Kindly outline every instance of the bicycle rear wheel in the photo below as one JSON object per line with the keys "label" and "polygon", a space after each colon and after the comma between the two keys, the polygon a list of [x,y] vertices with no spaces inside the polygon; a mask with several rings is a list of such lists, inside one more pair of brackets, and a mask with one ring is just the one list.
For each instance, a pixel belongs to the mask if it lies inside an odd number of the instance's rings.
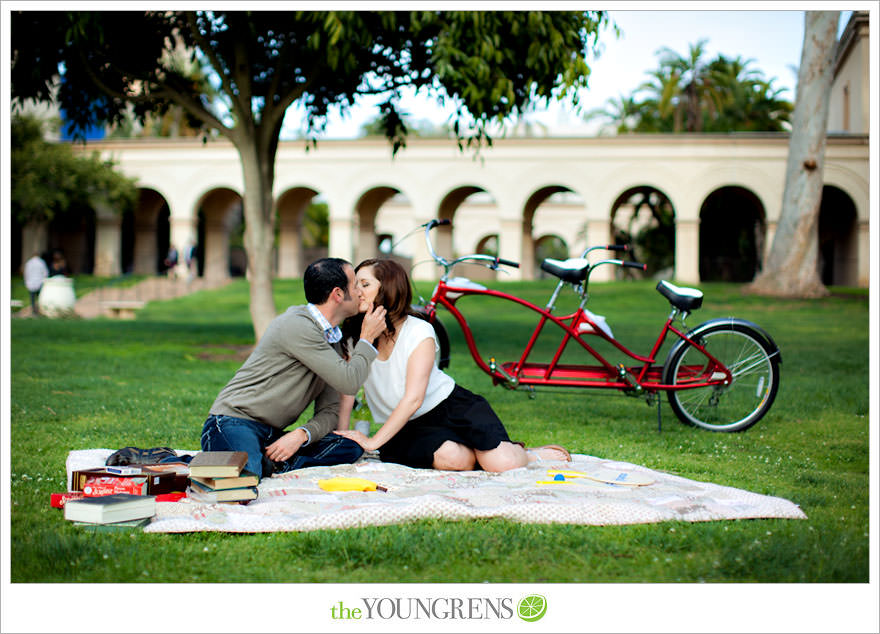
{"label": "bicycle rear wheel", "polygon": [[[671,408],[682,422],[712,431],[733,432],[745,430],[759,421],[773,404],[780,382],[778,353],[757,330],[740,323],[719,323],[699,333],[696,340],[731,372],[733,379],[730,384],[668,391],[668,398]],[[672,354],[664,370],[664,382],[673,385],[701,382],[718,376],[717,366],[697,348],[690,344],[685,344]]]}
{"label": "bicycle rear wheel", "polygon": [[439,369],[443,370],[449,366],[451,353],[449,338],[446,330],[442,323],[435,315],[433,321],[428,315],[423,306],[411,305],[413,315],[431,323],[433,327],[438,340],[439,350],[436,356]]}

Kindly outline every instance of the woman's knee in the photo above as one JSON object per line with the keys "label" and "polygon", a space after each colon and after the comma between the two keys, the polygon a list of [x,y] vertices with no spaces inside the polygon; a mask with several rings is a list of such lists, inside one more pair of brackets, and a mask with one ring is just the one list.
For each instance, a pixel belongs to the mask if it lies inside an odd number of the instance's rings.
{"label": "woman's knee", "polygon": [[473,470],[476,465],[476,457],[473,450],[458,443],[451,441],[445,441],[434,453],[433,469],[458,471]]}
{"label": "woman's knee", "polygon": [[486,451],[477,452],[477,459],[483,470],[490,472],[501,472],[525,466],[528,464],[528,457],[524,449],[518,445],[508,442],[502,442],[497,448]]}

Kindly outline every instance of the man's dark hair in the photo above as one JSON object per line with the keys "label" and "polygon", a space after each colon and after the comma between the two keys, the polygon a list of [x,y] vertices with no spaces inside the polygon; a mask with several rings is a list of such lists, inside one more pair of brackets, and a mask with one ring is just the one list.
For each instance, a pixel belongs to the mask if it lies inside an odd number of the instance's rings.
{"label": "man's dark hair", "polygon": [[345,271],[345,266],[352,266],[348,261],[338,258],[322,258],[309,265],[304,273],[303,282],[306,299],[311,304],[319,305],[325,303],[333,289],[338,287],[343,290],[346,300],[351,299],[348,291],[349,281]]}

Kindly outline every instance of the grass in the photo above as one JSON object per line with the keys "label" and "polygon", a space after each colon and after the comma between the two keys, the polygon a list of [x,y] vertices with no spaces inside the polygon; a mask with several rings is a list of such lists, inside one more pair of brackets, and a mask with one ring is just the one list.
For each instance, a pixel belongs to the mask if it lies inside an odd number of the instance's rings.
{"label": "grass", "polygon": [[[816,301],[773,300],[744,296],[736,285],[704,284],[705,306],[688,320],[690,325],[730,314],[757,322],[771,333],[782,350],[782,382],[778,399],[766,418],[742,434],[712,433],[680,424],[664,403],[662,433],[657,431],[656,411],[640,400],[591,392],[539,393],[536,399],[493,386],[468,357],[460,333],[447,314],[444,321],[452,339],[453,359],[449,372],[461,384],[488,397],[514,438],[530,444],[561,443],[575,452],[627,461],[697,479],[791,499],[803,508],[808,520],[761,520],[614,526],[525,525],[499,520],[452,522],[427,520],[397,526],[287,534],[90,534],[76,529],[49,505],[49,494],[65,489],[65,458],[72,449],[167,446],[198,449],[200,427],[216,394],[239,366],[242,353],[252,342],[246,282],[240,280],[224,288],[145,306],[134,321],[17,319],[11,321],[11,581],[16,582],[216,582],[702,582],[868,582],[869,563],[868,293],[841,293]],[[648,282],[597,284],[590,307],[606,316],[618,339],[646,350],[668,307]],[[499,311],[497,306],[463,302],[485,357],[511,355],[529,316]],[[541,304],[549,296],[550,282],[497,284]],[[304,301],[298,281],[277,281],[275,291],[278,308]]]}
{"label": "grass", "polygon": [[[74,292],[77,298],[101,287],[128,288],[149,277],[145,275],[127,274],[122,276],[110,277],[100,277],[88,275],[72,275]],[[21,301],[23,306],[30,306],[30,296],[21,275],[12,277],[10,288],[10,299]],[[17,312],[22,308],[14,308],[12,313]]]}

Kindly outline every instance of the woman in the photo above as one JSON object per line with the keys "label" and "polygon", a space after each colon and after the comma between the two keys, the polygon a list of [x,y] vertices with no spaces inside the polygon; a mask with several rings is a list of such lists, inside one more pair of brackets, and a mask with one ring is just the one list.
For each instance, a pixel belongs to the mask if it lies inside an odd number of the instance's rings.
{"label": "woman", "polygon": [[[511,441],[503,425],[485,399],[459,386],[436,366],[435,355],[438,345],[433,328],[429,323],[410,313],[412,292],[406,271],[393,260],[369,259],[356,266],[357,283],[363,294],[359,308],[362,314],[372,304],[386,308],[386,329],[374,343],[378,353],[364,387],[366,399],[375,421],[383,424],[373,437],[368,437],[359,431],[349,430],[349,421],[354,397],[343,396],[337,433],[353,440],[367,451],[378,450],[382,460],[414,467],[447,470],[473,470],[479,465],[484,471],[499,472],[524,466],[535,460],[569,461],[571,455],[563,448],[553,444],[529,450]],[[359,315],[344,326],[346,331],[359,332]]]}

